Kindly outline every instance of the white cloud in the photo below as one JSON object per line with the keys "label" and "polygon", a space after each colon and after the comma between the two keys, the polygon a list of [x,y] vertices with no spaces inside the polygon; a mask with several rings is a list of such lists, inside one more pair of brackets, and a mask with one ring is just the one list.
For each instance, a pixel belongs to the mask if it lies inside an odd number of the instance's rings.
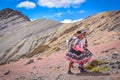
{"label": "white cloud", "polygon": [[29,19],[32,21],[37,20],[35,19]]}
{"label": "white cloud", "polygon": [[66,19],[60,22],[65,23],[71,23],[73,21],[69,19]]}
{"label": "white cloud", "polygon": [[22,8],[23,7],[27,9],[30,9],[31,7],[31,9],[36,7],[36,4],[33,2],[25,1],[20,3],[16,6],[19,8]]}
{"label": "white cloud", "polygon": [[38,4],[41,6],[43,6],[51,8],[61,8],[62,7],[66,8],[71,6],[75,6],[84,2],[86,1],[84,0],[38,0]]}
{"label": "white cloud", "polygon": [[81,10],[79,11],[77,12],[79,13],[85,13],[85,10]]}
{"label": "white cloud", "polygon": [[74,20],[66,19],[60,22],[65,23],[72,23],[83,20],[83,19]]}
{"label": "white cloud", "polygon": [[43,18],[54,17],[62,17],[60,16],[64,13],[61,12],[57,12],[59,13],[55,13],[52,15],[43,16]]}
{"label": "white cloud", "polygon": [[58,12],[60,13],[55,13],[54,16],[59,17],[64,13]]}
{"label": "white cloud", "polygon": [[76,5],[72,7],[76,8],[80,8],[80,6],[78,5]]}
{"label": "white cloud", "polygon": [[74,13],[70,10],[68,10],[67,12],[68,14],[72,14]]}

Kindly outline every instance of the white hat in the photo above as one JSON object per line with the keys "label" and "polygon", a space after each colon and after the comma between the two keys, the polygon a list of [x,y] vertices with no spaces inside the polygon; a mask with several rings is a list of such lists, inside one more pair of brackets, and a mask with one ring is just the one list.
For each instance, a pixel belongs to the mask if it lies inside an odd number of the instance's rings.
{"label": "white hat", "polygon": [[81,32],[82,33],[87,32],[87,30],[89,29],[85,28],[80,30]]}

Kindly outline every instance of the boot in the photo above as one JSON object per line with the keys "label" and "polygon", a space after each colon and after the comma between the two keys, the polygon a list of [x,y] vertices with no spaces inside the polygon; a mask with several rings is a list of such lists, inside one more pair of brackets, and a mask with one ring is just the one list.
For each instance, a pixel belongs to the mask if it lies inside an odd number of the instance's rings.
{"label": "boot", "polygon": [[71,75],[75,74],[74,73],[70,71],[66,72]]}
{"label": "boot", "polygon": [[79,72],[87,72],[85,69],[79,66],[78,65],[78,69],[81,71]]}

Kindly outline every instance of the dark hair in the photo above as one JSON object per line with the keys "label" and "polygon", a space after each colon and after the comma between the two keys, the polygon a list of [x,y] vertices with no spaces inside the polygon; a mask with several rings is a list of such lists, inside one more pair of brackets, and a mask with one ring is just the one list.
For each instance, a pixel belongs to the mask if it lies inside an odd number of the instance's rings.
{"label": "dark hair", "polygon": [[81,34],[82,32],[81,31],[77,31],[77,34]]}

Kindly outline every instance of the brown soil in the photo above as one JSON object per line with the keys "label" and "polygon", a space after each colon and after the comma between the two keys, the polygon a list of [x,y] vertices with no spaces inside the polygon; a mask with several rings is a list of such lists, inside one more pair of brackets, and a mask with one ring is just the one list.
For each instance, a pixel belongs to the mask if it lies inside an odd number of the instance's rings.
{"label": "brown soil", "polygon": [[[119,74],[120,76],[120,73],[116,74],[112,74],[96,73],[90,72],[84,73],[80,73],[78,69],[76,68],[74,68],[72,71],[76,74],[74,75],[68,75],[67,73],[69,60],[68,62],[65,58],[65,57],[67,50],[65,51],[59,51],[55,53],[50,55],[50,56],[42,58],[38,57],[32,58],[34,61],[35,62],[25,65],[30,59],[31,58],[25,58],[18,60],[20,61],[12,62],[8,63],[10,64],[1,65],[0,68],[0,80],[118,80],[120,79]],[[92,46],[89,47],[89,48],[93,53],[94,55],[92,59],[103,57],[105,57],[113,53],[120,53],[120,40],[116,41],[115,41],[98,45]],[[10,72],[9,73],[5,75],[5,72],[10,70]],[[74,64],[74,66],[77,67],[77,64]]]}

